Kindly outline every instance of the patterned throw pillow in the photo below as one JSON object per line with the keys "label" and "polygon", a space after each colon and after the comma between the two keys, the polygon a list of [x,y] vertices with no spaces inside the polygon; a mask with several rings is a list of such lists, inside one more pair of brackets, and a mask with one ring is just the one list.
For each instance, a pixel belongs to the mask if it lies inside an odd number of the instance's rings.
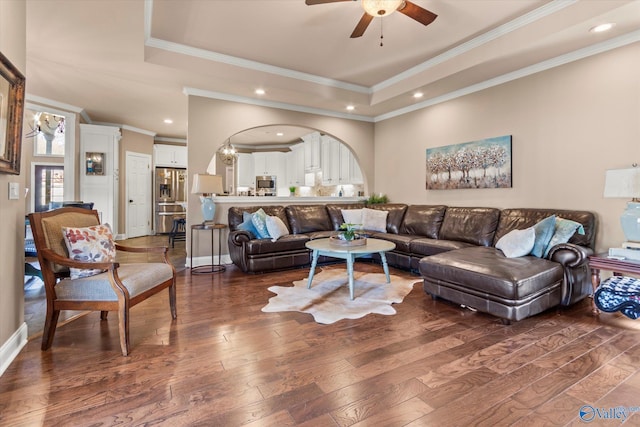
{"label": "patterned throw pillow", "polygon": [[270,238],[270,236],[266,226],[266,219],[267,215],[261,207],[258,211],[254,212],[252,216],[252,222],[256,229],[258,238]]}
{"label": "patterned throw pillow", "polygon": [[[112,231],[108,223],[84,228],[66,227],[62,227],[64,240],[68,250],[70,258],[77,261],[90,262],[114,262],[116,253]],[[76,279],[95,275],[107,271],[102,269],[84,269],[70,268],[70,279]]]}
{"label": "patterned throw pillow", "polygon": [[272,242],[277,241],[281,236],[290,235],[289,231],[286,225],[279,217],[275,216],[267,216],[266,221],[266,225],[268,232],[271,237]]}
{"label": "patterned throw pillow", "polygon": [[550,241],[553,236],[555,229],[556,218],[554,214],[534,224],[533,228],[535,231],[535,242],[532,250],[531,251],[531,255],[541,258],[544,254],[545,250],[549,244]]}
{"label": "patterned throw pillow", "polygon": [[553,236],[550,241],[545,251],[544,255],[545,259],[548,255],[552,247],[558,244],[565,243],[569,241],[576,231],[581,235],[585,235],[585,231],[583,225],[577,222],[563,218],[557,217],[555,224],[555,230]]}

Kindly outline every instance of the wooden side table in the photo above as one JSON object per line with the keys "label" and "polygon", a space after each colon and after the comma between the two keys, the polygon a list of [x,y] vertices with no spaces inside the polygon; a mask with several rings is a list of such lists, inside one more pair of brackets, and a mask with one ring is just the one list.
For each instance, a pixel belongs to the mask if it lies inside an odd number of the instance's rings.
{"label": "wooden side table", "polygon": [[[226,224],[205,223],[200,224],[195,224],[191,226],[190,257],[190,272],[193,274],[207,274],[225,271],[225,266],[220,263],[221,255],[221,247],[222,235],[221,237],[222,230],[228,228]],[[211,264],[207,265],[202,265],[195,267],[193,265],[193,244],[194,240],[193,235],[194,231],[210,231],[211,235]],[[216,229],[218,232],[218,265],[214,261],[214,233]]]}
{"label": "wooden side table", "polygon": [[[613,275],[620,276],[626,274],[635,274],[640,275],[640,261],[631,260],[627,259],[623,260],[608,258],[607,253],[594,255],[589,257],[589,267],[591,268],[592,284],[594,294],[600,283],[600,271],[604,270],[613,272]],[[594,315],[598,315],[600,311],[595,304],[595,298],[592,301],[592,311]]]}

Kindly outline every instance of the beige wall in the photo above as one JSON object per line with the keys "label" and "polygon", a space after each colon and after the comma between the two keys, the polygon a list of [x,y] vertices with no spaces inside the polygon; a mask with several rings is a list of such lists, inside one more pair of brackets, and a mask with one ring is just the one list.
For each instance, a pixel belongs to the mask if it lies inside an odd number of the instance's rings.
{"label": "beige wall", "polygon": [[[0,174],[0,222],[3,226],[2,238],[0,240],[0,269],[2,276],[0,283],[0,338],[0,373],[4,364],[20,343],[16,339],[14,334],[21,329],[26,335],[26,327],[24,323],[24,301],[23,290],[24,268],[24,235],[25,203],[24,199],[25,173],[24,161],[22,161],[21,175]],[[0,51],[26,76],[26,9],[24,0],[1,0],[0,5]],[[17,182],[20,186],[21,200],[8,200],[8,186],[9,182]]]}
{"label": "beige wall", "polygon": [[[231,136],[246,129],[261,126],[279,124],[302,126],[325,132],[342,141],[352,149],[361,167],[365,181],[365,190],[368,183],[373,182],[374,155],[373,150],[373,123],[310,114],[193,96],[189,96],[188,109],[188,170],[190,175],[205,172],[216,150]],[[192,224],[202,222],[200,202],[197,196],[189,194],[188,223]],[[199,245],[199,248],[194,248],[194,256],[204,256],[211,253],[207,245]],[[216,213],[216,221],[220,223],[222,211]]]}
{"label": "beige wall", "polygon": [[[120,141],[119,166],[121,178],[119,182],[119,196],[118,221],[118,234],[125,234],[127,229],[126,218],[126,207],[127,203],[126,196],[126,178],[127,174],[126,167],[126,151],[144,154],[153,155],[153,148],[154,140],[153,136],[140,133],[124,129],[121,129],[122,137]],[[152,191],[150,187],[150,198],[149,200],[150,206],[153,206]]]}
{"label": "beige wall", "polygon": [[[510,207],[541,207],[591,210],[599,215],[597,245],[600,250],[619,245],[624,239],[619,223],[619,217],[625,206],[625,199],[603,199],[605,169],[628,167],[633,163],[640,163],[640,43],[627,46],[428,108],[377,123],[375,129],[375,189],[388,195],[392,201],[416,204],[443,204],[467,206]],[[513,135],[513,188],[436,191],[425,190],[427,148],[459,143],[501,135]]]}

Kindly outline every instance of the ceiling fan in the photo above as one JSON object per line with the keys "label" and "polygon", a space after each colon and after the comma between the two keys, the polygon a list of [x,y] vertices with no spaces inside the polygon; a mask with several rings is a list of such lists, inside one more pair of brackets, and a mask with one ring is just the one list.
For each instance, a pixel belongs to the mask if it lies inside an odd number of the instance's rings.
{"label": "ceiling fan", "polygon": [[[365,12],[352,33],[350,37],[355,38],[362,36],[374,17],[381,17],[389,15],[397,10],[399,12],[421,23],[426,26],[435,20],[437,15],[407,0],[362,0],[362,6]],[[312,5],[348,1],[357,1],[355,0],[305,0],[306,5]]]}

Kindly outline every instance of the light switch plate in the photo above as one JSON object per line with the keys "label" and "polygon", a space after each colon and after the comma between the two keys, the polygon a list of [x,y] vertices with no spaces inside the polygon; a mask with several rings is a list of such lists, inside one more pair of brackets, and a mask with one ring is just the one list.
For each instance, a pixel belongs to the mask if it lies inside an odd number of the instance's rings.
{"label": "light switch plate", "polygon": [[9,182],[9,200],[18,200],[19,198],[19,183],[17,182]]}

